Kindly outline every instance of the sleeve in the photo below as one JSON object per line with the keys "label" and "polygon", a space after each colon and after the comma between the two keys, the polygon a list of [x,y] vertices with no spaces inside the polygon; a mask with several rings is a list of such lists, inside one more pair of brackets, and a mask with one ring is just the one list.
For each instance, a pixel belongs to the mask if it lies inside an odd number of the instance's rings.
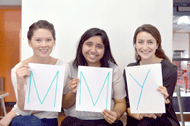
{"label": "sleeve", "polygon": [[67,94],[69,90],[67,87],[68,85],[68,83],[71,79],[71,73],[70,66],[71,65],[67,64],[64,66],[66,67],[65,70],[64,85],[63,94]]}
{"label": "sleeve", "polygon": [[113,85],[113,95],[114,93],[113,98],[116,99],[122,99],[126,97],[126,94],[124,80],[122,74],[118,66],[116,66],[113,72],[113,79],[112,77],[113,83],[112,81]]}
{"label": "sleeve", "polygon": [[163,75],[163,87],[164,85],[167,89],[169,96],[169,98],[171,101],[175,87],[177,80],[177,67],[167,67],[169,68],[165,68]]}
{"label": "sleeve", "polygon": [[[11,79],[13,87],[15,92],[16,100],[18,99],[17,94],[17,82],[16,73],[16,69],[18,65],[16,65],[11,71]],[[31,115],[32,113],[32,111],[29,112],[31,113],[28,113],[21,111],[18,107],[16,103],[12,109],[13,110],[17,109],[16,110],[16,113],[14,114],[19,115]]]}
{"label": "sleeve", "polygon": [[21,115],[25,116],[30,115],[32,114],[32,110],[30,113],[21,112],[23,111],[19,110],[18,106],[17,105],[16,103],[11,110],[12,112],[12,110],[16,110],[15,114],[18,116]]}
{"label": "sleeve", "polygon": [[11,78],[12,84],[15,92],[15,96],[17,100],[17,83],[16,74],[16,70],[13,68],[11,71]]}
{"label": "sleeve", "polygon": [[126,73],[124,68],[123,74],[125,85],[126,95],[125,99],[126,99],[127,108],[129,108],[130,107],[128,95],[128,90],[127,86]]}

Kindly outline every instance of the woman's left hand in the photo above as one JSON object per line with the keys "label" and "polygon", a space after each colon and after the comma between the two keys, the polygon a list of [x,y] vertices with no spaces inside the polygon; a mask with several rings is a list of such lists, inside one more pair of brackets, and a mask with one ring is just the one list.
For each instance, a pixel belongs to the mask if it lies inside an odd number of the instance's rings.
{"label": "woman's left hand", "polygon": [[102,112],[102,116],[103,115],[105,120],[110,124],[114,123],[119,117],[118,116],[117,112],[113,111],[110,111],[106,109],[105,108]]}
{"label": "woman's left hand", "polygon": [[167,91],[167,88],[163,86],[159,86],[159,88],[157,90],[159,91],[163,94],[165,99],[165,103],[168,104],[170,103],[170,100],[168,98],[169,95]]}

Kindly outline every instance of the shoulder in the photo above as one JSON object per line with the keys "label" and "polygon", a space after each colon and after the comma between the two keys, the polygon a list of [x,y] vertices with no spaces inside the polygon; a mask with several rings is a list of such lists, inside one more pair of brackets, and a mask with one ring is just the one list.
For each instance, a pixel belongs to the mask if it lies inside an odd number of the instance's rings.
{"label": "shoulder", "polygon": [[161,61],[162,69],[163,76],[169,76],[173,75],[177,76],[177,66],[168,61],[164,59]]}
{"label": "shoulder", "polygon": [[122,76],[121,72],[120,67],[117,65],[109,61],[108,64],[109,62],[109,68],[112,68],[113,72],[113,74],[119,74],[120,75],[121,74]]}
{"label": "shoulder", "polygon": [[23,63],[21,62],[20,62],[14,66],[11,70],[11,72],[16,72],[16,69]]}
{"label": "shoulder", "polygon": [[139,62],[134,62],[129,64],[128,63],[127,67],[134,66],[140,65],[139,64]]}
{"label": "shoulder", "polygon": [[117,67],[117,65],[110,61],[109,62],[108,60],[109,68],[113,68]]}
{"label": "shoulder", "polygon": [[56,65],[66,65],[66,63],[59,59],[58,58],[55,64]]}
{"label": "shoulder", "polygon": [[112,68],[115,72],[115,70],[119,70],[119,66],[110,61],[108,62],[109,64],[109,68]]}
{"label": "shoulder", "polygon": [[161,61],[162,69],[162,70],[169,69],[178,71],[177,70],[177,66],[168,61],[164,59]]}
{"label": "shoulder", "polygon": [[71,74],[73,75],[74,73],[74,75],[78,72],[78,68],[74,66],[73,65],[73,60],[72,60],[68,62],[68,66]]}

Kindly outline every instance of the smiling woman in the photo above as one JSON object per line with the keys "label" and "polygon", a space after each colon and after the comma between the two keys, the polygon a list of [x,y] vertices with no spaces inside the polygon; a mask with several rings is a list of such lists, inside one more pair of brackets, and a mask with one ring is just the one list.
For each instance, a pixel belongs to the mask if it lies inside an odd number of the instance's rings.
{"label": "smiling woman", "polygon": [[[177,79],[177,67],[170,62],[168,58],[165,54],[162,48],[161,43],[161,37],[160,33],[156,27],[152,25],[148,24],[144,24],[136,29],[133,40],[134,48],[135,46],[136,56],[135,54],[136,62],[134,63],[130,63],[127,67],[142,65],[146,65],[151,64],[160,63],[161,65],[162,70],[163,86],[159,86],[155,92],[158,91],[164,96],[165,100],[166,113],[158,113],[160,114],[154,113],[131,113],[130,108],[128,93],[126,75],[125,76],[125,71],[123,72],[126,86],[125,86],[127,94],[126,100],[127,106],[127,126],[141,126],[148,125],[153,126],[151,125],[162,126],[179,126],[179,123],[174,112],[172,98]],[[129,99],[132,100],[134,99]]]}
{"label": "smiling woman", "polygon": [[51,57],[50,54],[55,44],[55,30],[53,24],[49,23],[49,22],[44,20],[40,20],[40,21],[33,23],[29,28],[27,38],[28,36],[28,43],[31,48],[32,48],[33,52],[33,56],[32,56],[25,60],[17,64],[11,71],[11,76],[12,82],[17,98],[17,103],[12,110],[12,111],[7,114],[0,122],[0,124],[15,126],[22,125],[33,125],[37,126],[46,125],[51,126],[58,125],[58,123],[57,119],[58,113],[57,112],[37,111],[24,110],[25,94],[26,88],[25,84],[26,78],[30,76],[30,72],[29,68],[28,63],[38,63],[43,64],[60,65],[64,65],[62,61],[58,59]]}
{"label": "smiling woman", "polygon": [[[126,108],[125,99],[125,95],[126,95],[124,87],[124,81],[121,73],[112,55],[111,51],[108,37],[105,31],[98,28],[93,28],[89,29],[81,36],[77,50],[75,59],[69,63],[70,74],[69,74],[67,86],[66,84],[63,97],[63,106],[65,109],[65,113],[67,117],[62,121],[61,126],[67,126],[86,125],[90,125],[94,126],[98,125],[109,126],[123,126],[123,124],[120,118],[123,114],[124,113]],[[78,83],[80,81],[78,77],[77,79],[78,68],[79,64],[81,66],[99,67],[103,67],[112,68],[112,80],[111,85],[112,83],[111,105],[111,109],[109,110],[105,109],[100,113],[96,112],[82,111],[76,111],[75,106],[76,108],[76,95]],[[100,77],[96,77],[97,80],[100,80]],[[95,86],[99,86],[98,84]],[[98,91],[97,94],[99,93]]]}

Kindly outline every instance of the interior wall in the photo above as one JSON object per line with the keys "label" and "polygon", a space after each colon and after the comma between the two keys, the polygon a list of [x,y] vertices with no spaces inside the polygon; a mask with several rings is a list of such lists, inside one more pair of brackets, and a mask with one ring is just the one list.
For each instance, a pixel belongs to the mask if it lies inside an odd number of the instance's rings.
{"label": "interior wall", "polygon": [[157,27],[161,34],[162,38],[162,45],[165,52],[167,56],[171,59],[172,57],[172,32],[173,14],[172,16],[173,8],[173,0],[133,0],[129,1],[103,0],[74,0],[70,1],[58,0],[55,2],[51,0],[23,0],[22,3],[22,42],[21,59],[23,60],[33,55],[32,49],[28,46],[26,34],[30,25],[38,20],[43,19],[47,20],[55,25],[56,33],[56,45],[54,50],[52,56],[60,59],[66,62],[75,59],[76,49],[77,45],[81,35],[88,29],[94,27],[98,27],[105,30],[107,32],[110,42],[112,53],[116,61],[122,70],[130,63],[135,61],[134,55],[133,38],[134,33],[137,27],[143,24],[151,24]]}
{"label": "interior wall", "polygon": [[15,8],[10,7],[2,8],[0,6],[0,58],[0,76],[5,78],[5,91],[8,92],[9,92],[9,96],[5,97],[5,102],[14,102],[16,101],[14,91],[11,80],[11,70],[19,61],[20,53],[19,55],[20,49],[19,37],[19,33],[21,26],[21,11],[20,7],[13,7]]}

